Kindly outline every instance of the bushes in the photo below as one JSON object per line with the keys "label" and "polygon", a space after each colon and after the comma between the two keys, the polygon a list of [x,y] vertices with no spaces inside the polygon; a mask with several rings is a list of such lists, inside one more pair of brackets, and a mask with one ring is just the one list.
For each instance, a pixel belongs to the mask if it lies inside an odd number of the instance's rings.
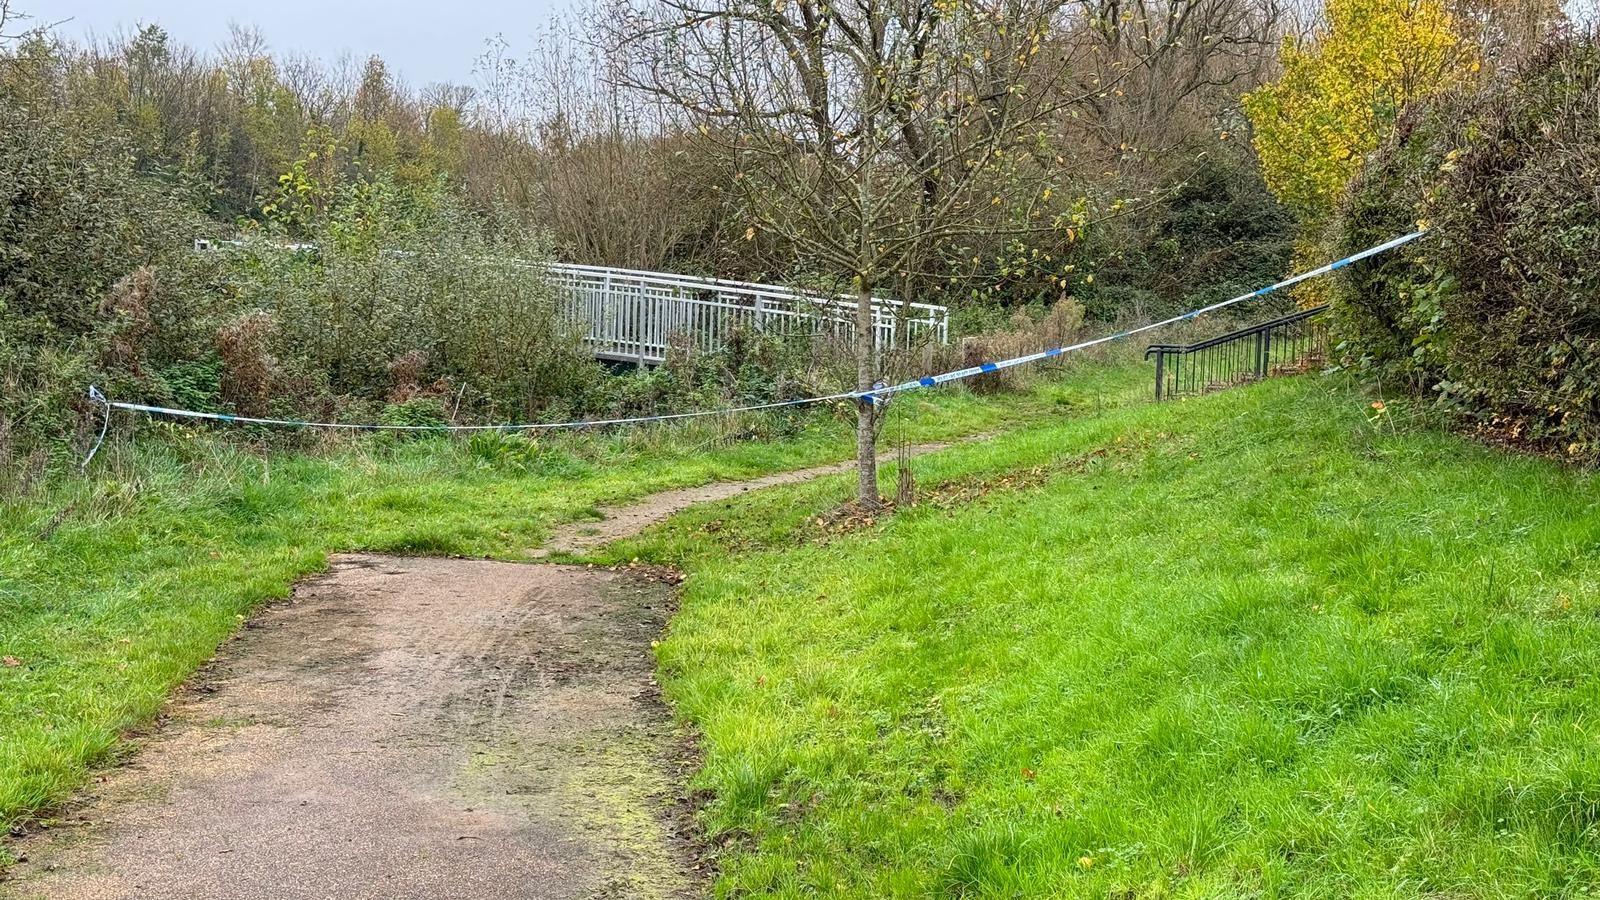
{"label": "bushes", "polygon": [[98,410],[83,400],[84,386],[95,381],[117,398],[195,409],[297,418],[374,420],[385,414],[499,421],[607,409],[611,399],[603,372],[565,331],[538,265],[545,253],[540,236],[475,215],[443,180],[405,190],[380,174],[340,186],[311,228],[318,252],[285,251],[271,221],[241,252],[196,253],[192,240],[215,232],[186,189],[137,170],[125,143],[65,112],[22,102],[27,93],[0,78],[0,462],[0,494],[29,482],[52,459],[71,459],[98,420]]}
{"label": "bushes", "polygon": [[1474,93],[1444,97],[1410,114],[1398,137],[1372,160],[1353,186],[1337,227],[1345,250],[1408,230],[1413,219],[1425,219],[1432,234],[1405,252],[1354,267],[1338,288],[1336,320],[1347,361],[1437,395],[1496,434],[1591,461],[1600,460],[1600,210],[1596,182],[1600,161],[1600,47],[1593,35],[1559,39],[1515,73]]}
{"label": "bushes", "polygon": [[341,187],[313,229],[319,252],[286,252],[269,237],[247,243],[245,252],[195,253],[191,242],[214,228],[193,206],[187,192],[137,170],[125,144],[66,115],[13,101],[20,96],[0,81],[0,429],[7,457],[43,462],[85,437],[93,410],[81,399],[86,383],[99,382],[115,397],[208,410],[295,418],[376,417],[387,403],[432,397],[439,408],[498,421],[594,405],[603,373],[564,330],[538,266],[544,247],[539,236],[488,225],[440,182],[404,191],[380,175]]}
{"label": "bushes", "polygon": [[1185,146],[1195,161],[1168,174],[1146,202],[1131,207],[1132,213],[1090,226],[1068,251],[1086,276],[1072,283],[1071,297],[1084,305],[1088,321],[1105,322],[1159,318],[1241,294],[1280,279],[1288,266],[1294,228],[1293,216],[1267,190],[1248,147],[1239,141],[1210,140]]}
{"label": "bushes", "polygon": [[[1238,295],[1279,279],[1288,267],[1294,227],[1292,215],[1267,190],[1247,145],[1237,140],[1195,140],[1182,146],[1184,161],[1166,172],[1119,179],[1110,184],[1131,194],[1142,180],[1154,185],[1130,199],[1105,190],[1082,204],[1079,224],[1013,238],[1003,247],[960,247],[940,264],[953,275],[929,300],[952,305],[952,332],[969,336],[1008,326],[1014,313],[1024,309],[1038,315],[1064,299],[1083,305],[1088,321],[1102,323],[1157,318]],[[1078,186],[1087,192],[1096,185],[1087,181]]]}
{"label": "bushes", "polygon": [[272,234],[220,254],[230,259],[229,293],[242,318],[224,334],[224,384],[270,380],[272,396],[289,410],[369,414],[384,403],[430,396],[448,399],[451,410],[477,420],[506,421],[584,405],[602,374],[562,322],[539,263],[548,255],[539,233],[492,223],[470,212],[444,183],[403,190],[383,175],[338,188],[328,211],[308,231],[315,249],[289,250]]}
{"label": "bushes", "polygon": [[333,187],[312,216],[298,213],[292,228],[310,244],[288,248],[289,226],[269,215],[240,246],[199,254],[191,243],[212,228],[181,190],[136,170],[125,145],[58,113],[21,105],[0,81],[0,495],[30,482],[51,459],[70,459],[98,423],[98,409],[81,399],[86,384],[97,382],[116,398],[199,410],[298,419],[426,424],[572,418],[787,399],[814,393],[822,379],[812,347],[770,336],[739,335],[720,353],[684,355],[658,372],[617,378],[595,362],[563,319],[540,265],[549,256],[543,236],[508,216],[475,213],[445,179],[405,188],[381,172]]}
{"label": "bushes", "polygon": [[0,84],[0,433],[7,434],[13,451],[30,456],[64,446],[76,433],[74,411],[90,378],[111,378],[112,387],[170,400],[159,389],[164,371],[182,359],[212,321],[205,298],[212,270],[186,250],[189,240],[204,232],[204,221],[187,207],[180,190],[137,174],[123,144],[99,132],[37,111]]}
{"label": "bushes", "polygon": [[9,101],[21,97],[0,80],[0,495],[32,480],[50,459],[70,459],[98,422],[98,409],[81,399],[86,384],[97,382],[118,399],[252,416],[407,424],[526,421],[705,407],[799,397],[817,391],[821,367],[810,346],[770,336],[740,334],[720,353],[684,355],[658,372],[615,379],[593,360],[562,317],[540,264],[549,257],[544,236],[508,215],[479,215],[445,179],[404,188],[382,172],[344,183],[295,211],[294,235],[310,241],[297,249],[286,246],[291,226],[270,213],[240,246],[198,254],[191,242],[215,228],[197,211],[188,192],[136,170],[126,145],[59,112]]}
{"label": "bushes", "polygon": [[1564,41],[1534,60],[1505,91],[1489,91],[1459,156],[1447,163],[1443,188],[1426,209],[1441,245],[1439,268],[1454,283],[1439,292],[1441,312],[1449,326],[1451,344],[1442,392],[1495,417],[1494,424],[1515,436],[1562,446],[1573,454],[1600,460],[1600,226],[1600,117],[1600,47],[1592,39]]}
{"label": "bushes", "polygon": [[[1127,280],[1150,286],[1159,301],[1143,310],[1149,316],[1163,316],[1233,297],[1278,280],[1288,268],[1294,226],[1291,212],[1272,197],[1257,170],[1255,160],[1239,142],[1219,143],[1200,155],[1199,161],[1160,207],[1160,218],[1142,247],[1130,254],[1138,263],[1124,263],[1126,275],[1116,267],[1103,268],[1100,292]],[[1125,315],[1135,308],[1123,303],[1110,308]]]}
{"label": "bushes", "polygon": [[[1446,282],[1434,266],[1437,244],[1432,238],[1368,259],[1347,268],[1331,291],[1333,330],[1344,363],[1413,391],[1427,390],[1440,379],[1442,371],[1438,307],[1439,288]],[[1413,109],[1399,121],[1396,140],[1372,157],[1351,188],[1333,228],[1334,257],[1343,257],[1417,228],[1424,196],[1430,192],[1459,134],[1454,124],[1461,112],[1461,97],[1441,98],[1425,109]]]}

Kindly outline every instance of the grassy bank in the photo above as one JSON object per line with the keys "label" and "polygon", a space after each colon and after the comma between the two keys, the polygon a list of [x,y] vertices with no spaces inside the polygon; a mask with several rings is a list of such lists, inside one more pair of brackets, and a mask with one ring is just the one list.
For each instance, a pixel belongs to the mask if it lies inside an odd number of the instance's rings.
{"label": "grassy bank", "polygon": [[1589,476],[1392,422],[1404,409],[1373,410],[1366,398],[1327,379],[1285,379],[1185,403],[1137,406],[1053,422],[918,461],[925,504],[839,534],[808,517],[847,494],[843,478],[693,512],[613,553],[676,563],[690,571],[681,610],[658,654],[669,698],[704,733],[706,822],[721,849],[722,893],[1135,897],[1591,897],[1600,881],[1600,680],[1600,489]]}
{"label": "grassy bank", "polygon": [[[201,431],[174,428],[111,447],[87,478],[66,478],[26,501],[0,505],[0,767],[0,829],[65,798],[116,745],[123,730],[148,720],[175,686],[201,664],[259,602],[286,595],[294,579],[322,568],[329,553],[344,550],[518,558],[540,543],[552,524],[590,515],[596,504],[713,480],[743,477],[849,457],[851,432],[845,417],[822,412],[769,441],[728,440],[746,426],[772,427],[772,416],[595,436],[556,437],[533,443],[489,435],[470,440],[364,440],[316,453],[245,454]],[[1054,413],[1060,391],[1047,387],[1036,393],[984,400],[954,390],[905,399],[912,441],[1000,429],[1021,418]]]}

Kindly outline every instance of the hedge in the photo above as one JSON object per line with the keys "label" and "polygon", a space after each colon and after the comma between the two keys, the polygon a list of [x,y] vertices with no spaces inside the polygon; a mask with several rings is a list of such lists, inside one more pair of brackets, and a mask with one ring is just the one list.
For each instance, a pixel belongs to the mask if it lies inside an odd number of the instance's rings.
{"label": "hedge", "polygon": [[1334,240],[1345,250],[1358,249],[1424,224],[1431,235],[1396,254],[1351,267],[1334,289],[1334,327],[1343,362],[1393,386],[1433,394],[1440,402],[1498,436],[1591,462],[1600,460],[1600,43],[1590,34],[1561,37],[1546,45],[1522,67],[1469,91],[1445,95],[1406,112],[1392,141],[1371,157],[1354,182],[1334,226]]}

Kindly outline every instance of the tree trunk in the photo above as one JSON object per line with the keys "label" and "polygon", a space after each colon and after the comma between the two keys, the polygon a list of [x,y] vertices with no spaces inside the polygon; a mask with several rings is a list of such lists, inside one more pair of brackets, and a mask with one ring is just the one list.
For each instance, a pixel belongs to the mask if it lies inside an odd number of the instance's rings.
{"label": "tree trunk", "polygon": [[[877,464],[875,448],[875,424],[876,406],[870,399],[863,397],[858,402],[857,445],[858,471],[858,502],[865,509],[876,509],[880,504],[877,487]],[[858,291],[855,328],[855,352],[857,364],[857,390],[864,391],[872,389],[875,381],[875,346],[873,330],[873,307],[871,290],[863,281]]]}

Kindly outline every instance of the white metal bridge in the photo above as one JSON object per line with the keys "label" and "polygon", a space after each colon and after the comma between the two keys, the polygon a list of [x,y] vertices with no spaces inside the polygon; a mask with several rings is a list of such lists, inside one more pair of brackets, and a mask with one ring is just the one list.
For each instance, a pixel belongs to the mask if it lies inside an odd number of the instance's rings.
{"label": "white metal bridge", "polygon": [[[827,336],[848,345],[854,343],[855,299],[762,284],[701,278],[670,273],[556,263],[544,267],[565,315],[583,334],[596,359],[653,366],[666,360],[671,349],[713,351],[722,348],[734,332],[742,330],[789,335]],[[876,349],[906,348],[926,343],[948,342],[948,307],[874,298],[872,330]],[[243,248],[245,241],[200,239],[193,242],[197,251]],[[279,244],[281,249],[297,253],[318,251],[314,243]],[[534,268],[534,264],[499,259],[518,268]]]}
{"label": "white metal bridge", "polygon": [[[855,299],[753,283],[697,278],[667,273],[566,264],[549,265],[550,280],[563,297],[568,315],[581,328],[587,327],[586,340],[597,358],[651,365],[664,362],[670,349],[710,351],[721,348],[736,329],[791,335],[829,336],[847,344],[854,342]],[[903,302],[878,298],[874,300],[872,329],[878,350],[948,341],[948,307],[930,304]]]}

